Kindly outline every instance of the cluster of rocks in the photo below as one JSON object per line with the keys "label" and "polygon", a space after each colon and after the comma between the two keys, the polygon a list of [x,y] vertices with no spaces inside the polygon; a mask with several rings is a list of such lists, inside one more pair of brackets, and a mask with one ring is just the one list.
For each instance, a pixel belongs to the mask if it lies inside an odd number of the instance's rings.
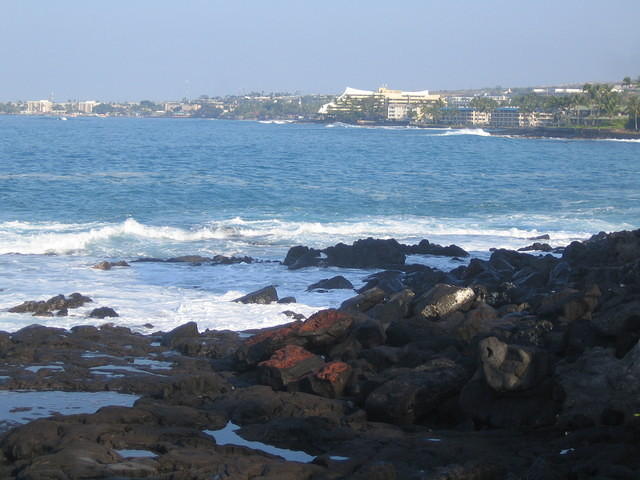
{"label": "cluster of rocks", "polygon": [[[132,408],[110,407],[91,415],[59,416],[15,428],[0,438],[0,472],[5,478],[328,479],[579,479],[588,478],[635,479],[640,472],[640,230],[601,235],[567,246],[560,258],[497,249],[487,261],[477,259],[450,272],[404,263],[406,254],[395,241],[370,239],[316,253],[305,247],[292,248],[284,263],[298,268],[303,257],[341,265],[381,265],[393,267],[370,276],[362,289],[336,309],[323,310],[280,327],[260,331],[249,337],[232,332],[199,332],[192,322],[170,332],[144,336],[114,327],[42,334],[42,326],[0,337],[2,356],[13,363],[57,359],[76,368],[83,368],[72,352],[96,349],[125,357],[173,354],[174,367],[163,375],[124,376],[101,386],[143,395]],[[308,463],[293,462],[250,448],[217,444],[205,431],[221,429],[228,421],[240,426],[241,437],[287,449],[302,450],[316,458]],[[153,458],[125,458],[118,449],[142,449],[153,453]],[[76,373],[71,389],[96,388],[96,382]],[[53,386],[61,372],[37,372]],[[25,373],[20,384],[10,383],[8,388],[29,388]]]}
{"label": "cluster of rocks", "polygon": [[416,245],[404,245],[393,239],[383,240],[368,238],[355,241],[351,246],[342,243],[320,250],[304,246],[291,247],[283,262],[288,268],[293,270],[312,266],[319,267],[331,266],[347,268],[384,268],[401,266],[405,264],[407,255],[422,254],[456,257],[465,257],[469,255],[464,249],[455,245],[445,247],[430,243],[427,239],[423,240]]}
{"label": "cluster of rocks", "polygon": [[[53,297],[47,300],[32,300],[26,301],[19,305],[10,308],[8,311],[12,313],[31,313],[35,316],[50,317],[57,316],[59,317],[68,316],[68,310],[78,308],[88,303],[92,303],[93,299],[76,292],[67,297],[61,294]],[[90,311],[88,315],[91,318],[97,318],[102,319],[108,317],[117,317],[119,316],[112,307],[97,307]],[[101,268],[107,270],[112,267],[107,268]]]}
{"label": "cluster of rocks", "polygon": [[166,259],[145,257],[134,260],[138,263],[145,262],[150,262],[181,263],[185,263],[192,266],[213,265],[229,265],[241,263],[245,263],[248,264],[260,261],[248,256],[237,257],[233,256],[216,255],[212,257],[207,257],[199,255],[183,255],[185,256],[174,257]]}
{"label": "cluster of rocks", "polygon": [[68,310],[80,307],[87,303],[94,302],[91,298],[76,292],[67,297],[61,294],[53,297],[47,300],[34,300],[26,301],[19,305],[12,307],[8,311],[12,313],[31,313],[35,316],[54,316],[54,311],[56,316],[68,316]]}

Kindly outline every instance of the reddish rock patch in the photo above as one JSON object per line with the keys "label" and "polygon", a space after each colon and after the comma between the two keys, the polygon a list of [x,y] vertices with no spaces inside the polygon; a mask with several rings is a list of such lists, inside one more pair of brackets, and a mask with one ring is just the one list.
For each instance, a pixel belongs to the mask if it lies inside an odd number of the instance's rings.
{"label": "reddish rock patch", "polygon": [[295,345],[288,345],[283,348],[278,350],[272,355],[270,359],[259,363],[259,366],[270,367],[281,369],[286,369],[294,366],[304,360],[315,356],[315,355],[303,348]]}
{"label": "reddish rock patch", "polygon": [[328,309],[317,312],[307,319],[299,328],[299,332],[316,332],[316,331],[329,329],[337,323],[339,322],[346,321],[350,323],[352,319],[350,315],[333,309]]}
{"label": "reddish rock patch", "polygon": [[265,332],[251,337],[247,339],[244,343],[248,346],[255,345],[260,343],[266,340],[270,340],[277,341],[283,339],[296,333],[300,328],[303,322],[297,321],[286,326]]}
{"label": "reddish rock patch", "polygon": [[335,361],[327,364],[316,373],[316,376],[320,379],[334,383],[341,379],[345,373],[350,371],[351,367],[347,364],[339,361]]}

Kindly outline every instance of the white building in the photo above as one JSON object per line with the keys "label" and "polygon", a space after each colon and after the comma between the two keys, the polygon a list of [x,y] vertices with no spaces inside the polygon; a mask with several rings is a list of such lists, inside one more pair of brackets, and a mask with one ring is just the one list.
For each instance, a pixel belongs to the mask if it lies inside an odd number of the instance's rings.
{"label": "white building", "polygon": [[27,101],[27,108],[26,113],[31,114],[39,114],[48,113],[52,111],[53,103],[48,100],[40,100],[36,101]]}
{"label": "white building", "polygon": [[381,115],[385,116],[387,120],[405,120],[409,118],[411,112],[427,104],[432,104],[441,100],[440,95],[431,95],[428,90],[418,91],[408,91],[394,90],[382,87],[376,91],[362,90],[347,87],[344,92],[333,101],[323,105],[317,113],[329,116],[339,114],[365,112],[369,110],[374,110]]}
{"label": "white building", "polygon": [[93,108],[100,103],[96,101],[80,101],[82,102],[78,102],[77,107],[78,111],[84,113],[89,114],[93,112]]}

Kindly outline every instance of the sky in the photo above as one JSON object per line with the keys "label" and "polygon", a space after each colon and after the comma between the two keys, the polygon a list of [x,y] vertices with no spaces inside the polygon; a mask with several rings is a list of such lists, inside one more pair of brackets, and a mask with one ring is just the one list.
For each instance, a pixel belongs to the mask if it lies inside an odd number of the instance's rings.
{"label": "sky", "polygon": [[545,86],[576,83],[621,81],[624,76],[640,77],[640,1],[636,0],[483,0],[393,0],[321,0],[179,0],[0,0],[0,101],[49,98],[112,101],[161,100],[243,94],[253,91],[339,94],[346,86],[371,90],[383,85],[404,90],[447,90],[501,86],[506,87]]}

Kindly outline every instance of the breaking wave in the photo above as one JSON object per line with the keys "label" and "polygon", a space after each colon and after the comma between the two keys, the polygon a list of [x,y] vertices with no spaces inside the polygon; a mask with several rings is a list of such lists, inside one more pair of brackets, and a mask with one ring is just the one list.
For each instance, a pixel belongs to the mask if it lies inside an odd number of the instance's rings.
{"label": "breaking wave", "polygon": [[492,136],[492,134],[480,128],[476,129],[470,129],[464,128],[462,129],[455,129],[449,130],[445,132],[437,134],[434,134],[434,136],[453,136],[464,135],[487,136]]}
{"label": "breaking wave", "polygon": [[[210,222],[189,228],[145,225],[132,218],[116,224],[95,223],[81,224],[6,222],[0,224],[0,253],[100,255],[147,256],[166,256],[190,253],[253,254],[258,250],[268,256],[279,255],[290,246],[301,244],[322,248],[340,242],[349,243],[361,238],[394,238],[403,242],[415,242],[425,238],[441,244],[455,243],[469,250],[486,250],[491,247],[515,248],[524,245],[532,238],[546,233],[550,235],[550,242],[555,245],[564,245],[574,240],[587,238],[598,231],[619,229],[627,226],[592,223],[589,230],[558,228],[565,220],[551,217],[492,218],[481,221],[472,219],[446,219],[408,216],[404,217],[371,217],[350,221],[328,222],[298,222],[279,219],[247,220],[238,217],[230,219]],[[537,225],[532,228],[526,225]]]}

